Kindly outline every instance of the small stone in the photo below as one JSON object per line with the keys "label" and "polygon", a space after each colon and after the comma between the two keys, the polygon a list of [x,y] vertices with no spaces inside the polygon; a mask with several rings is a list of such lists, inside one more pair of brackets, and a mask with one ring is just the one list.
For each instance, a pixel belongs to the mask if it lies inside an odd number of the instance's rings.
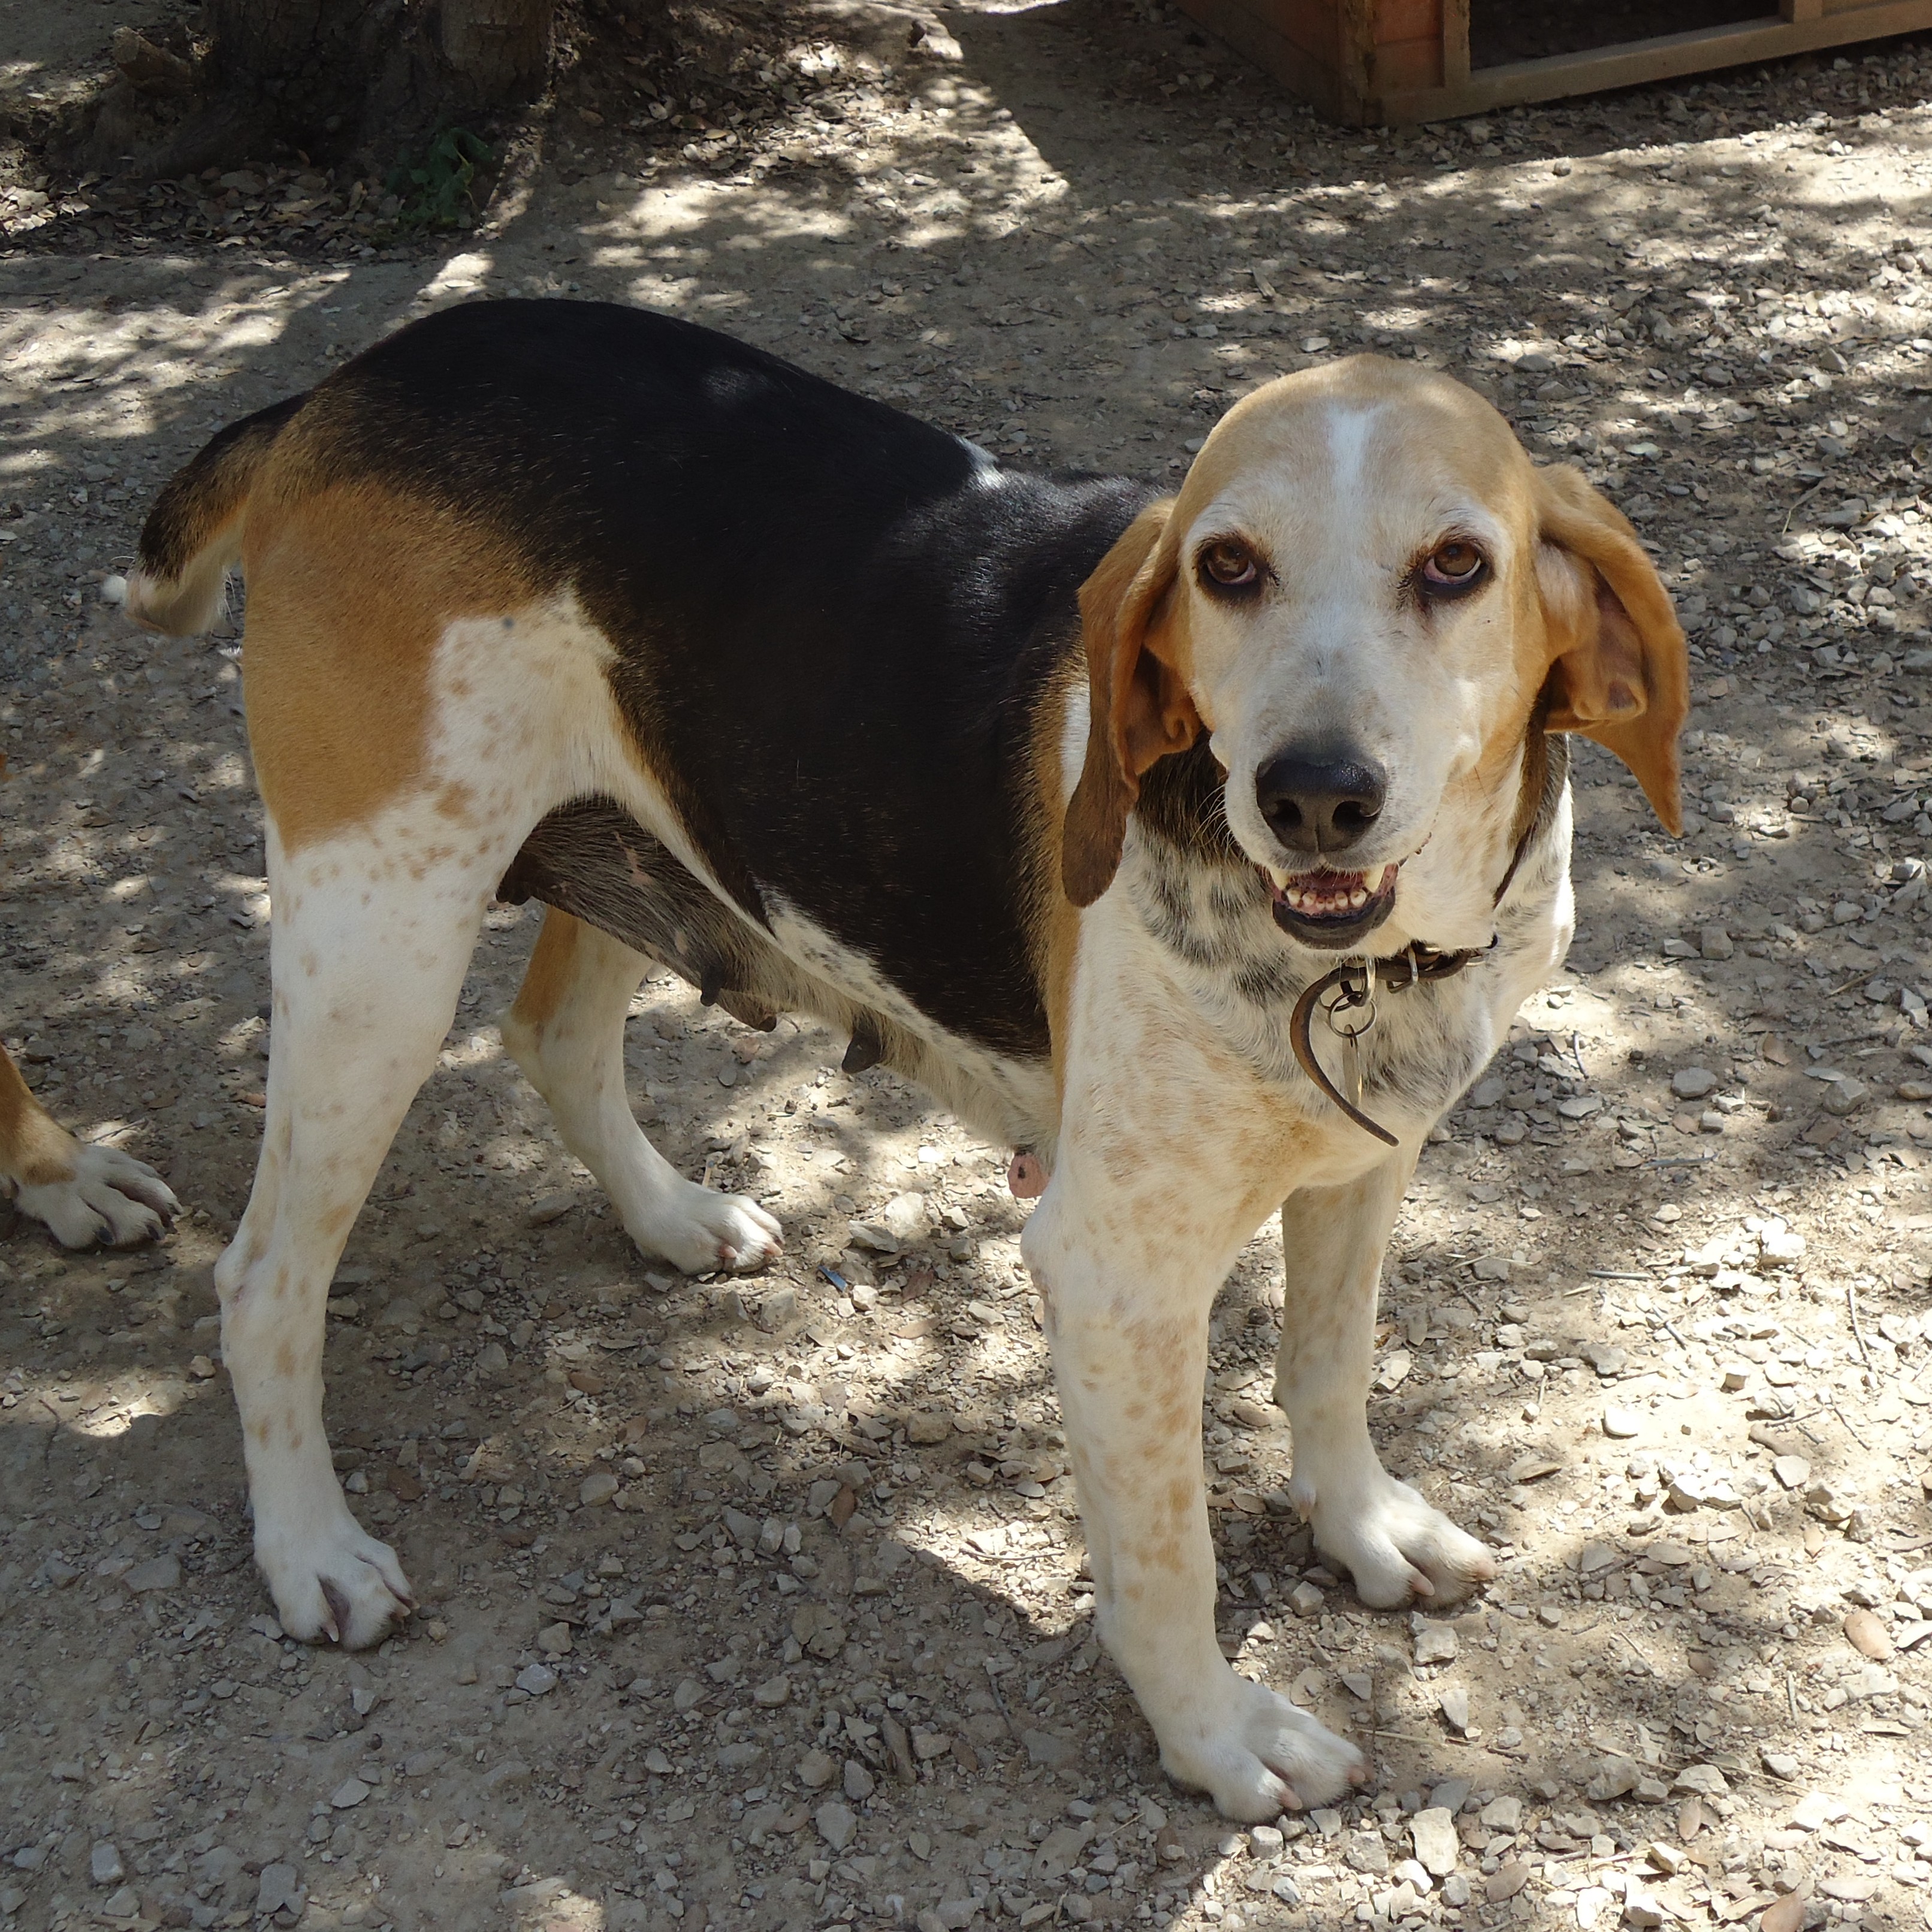
{"label": "small stone", "polygon": [[352,1775],[340,1783],[330,1795],[328,1802],[334,1809],[346,1810],[360,1805],[370,1795],[371,1788],[358,1778]]}
{"label": "small stone", "polygon": [[1718,1084],[1716,1075],[1706,1068],[1693,1066],[1681,1069],[1672,1075],[1670,1084],[1672,1093],[1680,1100],[1700,1100],[1712,1092]]}
{"label": "small stone", "polygon": [[1285,1840],[1282,1832],[1277,1828],[1268,1826],[1259,1826],[1252,1828],[1248,1834],[1250,1856],[1258,1861],[1268,1861],[1278,1857],[1284,1849]]}
{"label": "small stone", "polygon": [[1672,1788],[1675,1793],[1708,1796],[1726,1796],[1730,1789],[1722,1771],[1714,1764],[1702,1763],[1688,1766],[1678,1772]]}
{"label": "small stone", "polygon": [[1324,1593],[1312,1583],[1304,1580],[1298,1583],[1288,1597],[1289,1607],[1298,1617],[1312,1617],[1320,1611],[1325,1600]]}
{"label": "small stone", "polygon": [[1522,1860],[1513,1858],[1504,1862],[1486,1881],[1486,1898],[1490,1904],[1501,1903],[1516,1897],[1528,1882],[1532,1868]]}
{"label": "small stone", "polygon": [[614,1498],[621,1486],[619,1477],[608,1470],[598,1470],[587,1476],[580,1485],[578,1492],[579,1504],[586,1507],[596,1507],[608,1504]]}
{"label": "small stone", "polygon": [[860,1760],[854,1758],[847,1760],[844,1766],[842,1783],[845,1796],[855,1803],[862,1803],[872,1797],[876,1788],[876,1780],[869,1768]]}
{"label": "small stone", "polygon": [[1862,1083],[1850,1077],[1826,1083],[1821,1104],[1826,1113],[1840,1118],[1853,1112],[1869,1097],[1870,1090]]}
{"label": "small stone", "polygon": [[1731,937],[1724,928],[1714,926],[1702,928],[1699,935],[1699,950],[1702,957],[1708,960],[1728,960],[1734,956],[1734,944]]}
{"label": "small stone", "polygon": [[532,1698],[547,1695],[555,1689],[558,1679],[556,1672],[547,1665],[532,1662],[518,1672],[514,1681],[516,1688]]}
{"label": "small stone", "polygon": [[1417,1615],[1411,1619],[1414,1641],[1414,1662],[1418,1665],[1431,1665],[1454,1661],[1459,1652],[1459,1640],[1455,1630],[1448,1624],[1430,1621]]}
{"label": "small stone", "polygon": [[1442,1878],[1456,1868],[1460,1854],[1460,1843],[1452,1813],[1446,1808],[1428,1808],[1417,1813],[1411,1821],[1410,1831],[1416,1857],[1431,1876]]}
{"label": "small stone", "polygon": [[1451,1730],[1460,1735],[1468,1731],[1470,1720],[1470,1700],[1468,1690],[1457,1686],[1446,1689],[1440,1694],[1438,1706],[1444,1720]]}
{"label": "small stone", "polygon": [[560,1192],[542,1195],[531,1202],[524,1215],[526,1225],[534,1227],[548,1225],[557,1220],[577,1205],[577,1196],[572,1192]]}
{"label": "small stone", "polygon": [[1810,1480],[1811,1466],[1805,1458],[1794,1455],[1784,1455],[1776,1457],[1772,1466],[1773,1475],[1786,1490],[1802,1490]]}
{"label": "small stone", "polygon": [[1634,1932],[1652,1932],[1666,1924],[1666,1915],[1662,1905],[1645,1889],[1639,1881],[1633,1879],[1626,1882],[1623,1894],[1622,1924]]}
{"label": "small stone", "polygon": [[1492,1832],[1514,1834],[1520,1830],[1524,1809],[1521,1798],[1508,1793],[1494,1798],[1484,1805],[1479,1815],[1480,1822]]}
{"label": "small stone", "polygon": [[91,1882],[98,1886],[118,1884],[125,1876],[120,1852],[113,1844],[105,1840],[95,1842],[91,1848],[89,1865]]}
{"label": "small stone", "polygon": [[797,1774],[801,1783],[808,1790],[822,1790],[830,1784],[837,1772],[837,1766],[829,1754],[821,1750],[814,1749],[806,1754],[800,1762]]}
{"label": "small stone", "polygon": [[128,1885],[112,1894],[102,1903],[100,1910],[104,1916],[117,1919],[131,1919],[136,1916],[140,1909],[140,1896],[134,1887]]}
{"label": "small stone", "polygon": [[1585,1796],[1594,1803],[1609,1802],[1627,1796],[1634,1790],[1642,1774],[1635,1761],[1618,1755],[1601,1760],[1597,1773],[1586,1787]]}
{"label": "small stone", "polygon": [[1032,1762],[1057,1771],[1071,1770],[1078,1766],[1082,1756],[1079,1745],[1072,1740],[1042,1730],[1031,1729],[1022,1731],[1020,1739]]}
{"label": "small stone", "polygon": [[291,1864],[277,1862],[265,1865],[260,1874],[254,1910],[258,1917],[264,1917],[286,1908],[299,1917],[307,1897],[297,1868]]}
{"label": "small stone", "polygon": [[1601,1426],[1605,1436],[1615,1439],[1627,1439],[1637,1436],[1642,1432],[1642,1419],[1635,1411],[1611,1404],[1603,1412]]}
{"label": "small stone", "polygon": [[560,1621],[544,1627],[537,1633],[536,1641],[537,1648],[548,1656],[560,1657],[569,1654],[574,1647],[571,1625]]}
{"label": "small stone", "polygon": [[1766,1772],[1772,1776],[1786,1782],[1796,1780],[1799,1774],[1799,1765],[1796,1756],[1774,1750],[1769,1745],[1760,1745],[1760,1760]]}
{"label": "small stone", "polygon": [[856,1834],[857,1818],[848,1805],[831,1800],[819,1807],[814,1817],[818,1833],[835,1854],[842,1854],[851,1845]]}
{"label": "small stone", "polygon": [[787,1703],[791,1694],[790,1678],[782,1672],[753,1688],[752,1696],[754,1702],[764,1708],[774,1708]]}
{"label": "small stone", "polygon": [[136,1594],[175,1588],[181,1583],[182,1572],[178,1558],[171,1554],[152,1558],[130,1568],[121,1578],[124,1588]]}
{"label": "small stone", "polygon": [[1844,1620],[1844,1630],[1846,1639],[1861,1654],[1874,1661],[1885,1661],[1894,1654],[1894,1646],[1884,1624],[1870,1609],[1859,1608],[1851,1612]]}

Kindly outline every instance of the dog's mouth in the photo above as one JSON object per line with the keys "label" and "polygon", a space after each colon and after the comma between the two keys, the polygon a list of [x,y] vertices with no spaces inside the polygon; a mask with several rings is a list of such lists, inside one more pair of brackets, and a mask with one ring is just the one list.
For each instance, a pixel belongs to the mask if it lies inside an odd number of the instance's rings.
{"label": "dog's mouth", "polygon": [[1389,863],[1355,872],[1324,868],[1291,874],[1263,868],[1263,878],[1270,892],[1272,914],[1277,925],[1291,936],[1313,946],[1333,950],[1347,949],[1380,926],[1393,910],[1400,864]]}

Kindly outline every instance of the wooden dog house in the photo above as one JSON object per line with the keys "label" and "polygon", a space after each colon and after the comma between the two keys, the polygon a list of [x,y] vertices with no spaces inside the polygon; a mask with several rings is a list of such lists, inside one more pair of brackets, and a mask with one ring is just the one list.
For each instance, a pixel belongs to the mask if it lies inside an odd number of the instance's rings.
{"label": "wooden dog house", "polygon": [[1778,0],[1778,11],[1766,13],[1770,0],[1176,0],[1184,13],[1252,59],[1330,118],[1353,124],[1406,124],[1472,114],[1513,105],[1632,86],[1932,28],[1932,0]]}

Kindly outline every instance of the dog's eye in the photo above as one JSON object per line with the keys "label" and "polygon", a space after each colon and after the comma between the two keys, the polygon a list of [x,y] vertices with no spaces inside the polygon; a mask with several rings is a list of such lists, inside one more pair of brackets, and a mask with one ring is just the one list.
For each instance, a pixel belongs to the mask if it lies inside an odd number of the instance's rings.
{"label": "dog's eye", "polygon": [[1243,544],[1224,538],[1205,545],[1198,556],[1197,567],[1204,585],[1213,590],[1239,591],[1251,590],[1259,584],[1262,572],[1253,554]]}
{"label": "dog's eye", "polygon": [[1437,596],[1454,596],[1471,590],[1483,580],[1486,571],[1486,560],[1474,544],[1464,539],[1451,539],[1439,545],[1424,561],[1419,576],[1425,592]]}

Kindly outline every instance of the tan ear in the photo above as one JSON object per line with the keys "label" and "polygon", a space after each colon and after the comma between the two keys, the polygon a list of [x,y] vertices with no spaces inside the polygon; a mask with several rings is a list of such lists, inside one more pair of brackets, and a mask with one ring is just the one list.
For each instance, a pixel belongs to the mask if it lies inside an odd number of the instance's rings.
{"label": "tan ear", "polygon": [[1120,865],[1128,817],[1138,796],[1140,776],[1159,759],[1191,746],[1202,724],[1174,659],[1170,619],[1178,566],[1174,545],[1167,542],[1173,499],[1151,504],[1138,514],[1083,585],[1078,595],[1090,688],[1090,734],[1082,772],[1068,807],[1064,827],[1062,880],[1068,898],[1077,906],[1090,905],[1106,892]]}
{"label": "tan ear", "polygon": [[1542,542],[1537,568],[1552,656],[1543,692],[1548,706],[1545,729],[1587,735],[1616,754],[1633,771],[1666,830],[1677,836],[1682,826],[1678,740],[1689,710],[1688,663],[1684,637],[1666,590],[1629,522],[1572,466],[1554,465],[1538,470]]}

